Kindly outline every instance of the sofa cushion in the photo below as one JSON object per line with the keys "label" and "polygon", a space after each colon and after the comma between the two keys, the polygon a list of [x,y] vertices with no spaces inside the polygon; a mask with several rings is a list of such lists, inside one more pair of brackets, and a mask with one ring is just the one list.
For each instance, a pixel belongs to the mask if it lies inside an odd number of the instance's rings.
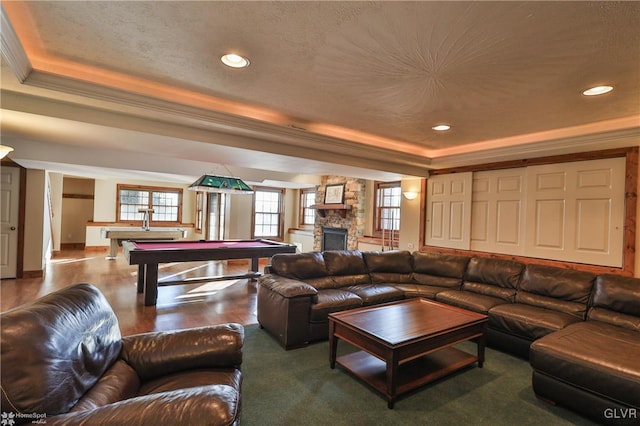
{"label": "sofa cushion", "polygon": [[417,251],[412,254],[413,268],[413,280],[420,284],[448,288],[453,288],[460,287],[465,274],[466,268],[470,258],[465,256],[451,255],[432,252],[419,252]]}
{"label": "sofa cushion", "polygon": [[495,306],[506,303],[505,299],[466,291],[456,290],[446,290],[436,294],[435,300],[441,302],[473,311],[487,315],[489,310]]}
{"label": "sofa cushion", "polygon": [[365,260],[371,279],[371,283],[408,283],[412,282],[412,274],[413,270],[412,263],[412,254],[408,251],[389,251],[387,252],[363,252],[363,256]]}
{"label": "sofa cushion", "polygon": [[487,296],[493,298],[503,299],[504,301],[513,302],[515,298],[516,288],[524,267],[522,263],[508,260],[488,258],[471,258],[468,264],[463,284],[462,285],[462,290]]}
{"label": "sofa cushion", "polygon": [[346,291],[339,289],[325,289],[318,291],[317,295],[314,298],[314,302],[311,306],[310,321],[313,322],[328,322],[328,313],[336,312],[363,306],[363,300],[353,292]]}
{"label": "sofa cushion", "polygon": [[240,370],[233,368],[223,368],[219,369],[196,369],[188,371],[171,374],[150,381],[142,385],[138,395],[146,395],[163,392],[174,391],[193,387],[219,385],[229,386],[234,389],[241,389],[242,379],[242,374]]}
{"label": "sofa cushion", "polygon": [[581,320],[585,320],[587,307],[595,277],[592,273],[541,265],[529,264],[526,268],[518,285],[515,302],[567,313],[576,317]]}
{"label": "sofa cushion", "polygon": [[535,370],[568,384],[612,399],[628,406],[640,407],[640,333],[627,329],[609,324],[593,321],[585,321],[576,323],[533,342],[530,349],[530,363]]}
{"label": "sofa cushion", "polygon": [[323,276],[325,277],[309,278],[304,280],[304,282],[310,285],[319,290],[322,289],[328,289],[340,287],[341,285],[334,280],[332,276]]}
{"label": "sofa cushion", "polygon": [[309,279],[325,277],[328,275],[323,255],[318,252],[310,252],[297,254],[287,253],[280,253],[275,255],[271,258],[270,272],[285,277],[305,281]]}
{"label": "sofa cushion", "polygon": [[573,323],[580,321],[576,316],[571,314],[524,304],[514,303],[516,304],[503,304],[495,306],[489,310],[489,327],[531,340],[534,340],[552,332],[559,330]]}
{"label": "sofa cushion", "polygon": [[378,284],[362,284],[360,285],[355,285],[341,288],[343,290],[353,292],[359,296],[362,300],[364,305],[371,305],[400,300],[404,299],[404,293],[399,289],[393,286]]}
{"label": "sofa cushion", "polygon": [[400,283],[396,284],[391,283],[387,285],[391,285],[400,290],[404,293],[405,298],[421,297],[430,299],[435,300],[436,294],[449,289],[447,287],[433,286],[429,285],[415,284]]}
{"label": "sofa cushion", "polygon": [[79,284],[49,294],[33,302],[2,314],[1,319],[1,358],[2,408],[11,411],[46,413],[52,415],[68,412],[118,358],[122,347],[121,336],[117,319],[111,307],[100,291],[90,284]]}
{"label": "sofa cushion", "polygon": [[593,294],[592,306],[588,313],[588,319],[600,321],[627,328],[640,332],[640,279],[609,274],[605,274],[597,277]]}
{"label": "sofa cushion", "polygon": [[364,259],[360,251],[335,250],[337,251],[327,251],[323,252],[326,267],[336,288],[352,285],[361,284],[366,284],[370,283],[370,279]]}
{"label": "sofa cushion", "polygon": [[350,250],[337,250],[333,251],[326,251],[322,253],[328,273],[333,276],[340,275],[354,275],[367,274],[368,272],[362,253],[360,251]]}
{"label": "sofa cushion", "polygon": [[133,368],[123,360],[119,360],[111,366],[92,388],[86,393],[82,397],[72,409],[71,412],[94,409],[102,406],[133,397],[137,395],[140,387],[140,380],[137,374]]}

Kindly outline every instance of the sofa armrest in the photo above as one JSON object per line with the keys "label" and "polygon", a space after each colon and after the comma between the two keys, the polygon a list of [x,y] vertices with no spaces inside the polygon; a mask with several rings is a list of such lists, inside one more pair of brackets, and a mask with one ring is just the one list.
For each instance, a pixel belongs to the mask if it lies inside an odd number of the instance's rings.
{"label": "sofa armrest", "polygon": [[198,424],[232,425],[238,424],[240,419],[241,399],[240,392],[229,385],[210,385],[153,394],[129,399],[110,404],[91,410],[84,410],[46,418],[46,425],[82,425],[103,426],[132,424],[147,425],[159,425],[167,423],[167,419],[171,419],[171,424],[187,425]]}
{"label": "sofa armrest", "polygon": [[124,337],[121,358],[130,364],[143,381],[159,376],[190,369],[201,368],[239,367],[242,362],[242,351],[244,340],[244,329],[241,324],[230,323],[166,332],[154,332]]}
{"label": "sofa armrest", "polygon": [[277,293],[286,298],[303,297],[316,297],[318,290],[310,284],[295,279],[287,278],[274,274],[261,276],[258,280],[259,284],[265,288]]}

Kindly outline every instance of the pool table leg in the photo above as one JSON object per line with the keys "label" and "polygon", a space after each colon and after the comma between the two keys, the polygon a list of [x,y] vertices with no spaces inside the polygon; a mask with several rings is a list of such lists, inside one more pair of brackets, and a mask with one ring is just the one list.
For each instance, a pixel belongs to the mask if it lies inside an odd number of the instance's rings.
{"label": "pool table leg", "polygon": [[109,256],[107,256],[107,259],[112,260],[117,258],[118,252],[118,240],[113,238],[111,240],[110,238],[110,243]]}
{"label": "pool table leg", "polygon": [[145,273],[144,302],[144,306],[151,306],[156,305],[157,301],[158,287],[158,264],[156,263],[145,265]]}
{"label": "pool table leg", "polygon": [[144,291],[145,275],[145,265],[141,264],[138,265],[137,284],[137,292],[139,293],[143,293]]}
{"label": "pool table leg", "polygon": [[[250,272],[253,273],[258,273],[259,271],[259,258],[255,257],[257,258],[251,258],[251,268]],[[251,280],[255,280],[255,278],[251,278]]]}

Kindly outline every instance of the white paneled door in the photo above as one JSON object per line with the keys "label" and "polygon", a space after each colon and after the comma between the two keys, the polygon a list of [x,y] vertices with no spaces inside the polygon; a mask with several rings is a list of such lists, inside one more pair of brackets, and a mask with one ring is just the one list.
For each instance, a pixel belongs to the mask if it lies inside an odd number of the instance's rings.
{"label": "white paneled door", "polygon": [[428,245],[461,249],[469,249],[470,243],[472,184],[472,172],[436,176],[428,178],[426,243]]}
{"label": "white paneled door", "polygon": [[15,278],[17,271],[18,218],[19,211],[20,169],[16,167],[2,167],[0,170],[0,255],[0,278]]}
{"label": "white paneled door", "polygon": [[530,221],[527,231],[526,244],[526,252],[533,256],[561,260],[618,267],[622,266],[623,256],[624,205],[625,158],[606,159],[562,164],[562,169],[557,165],[527,167],[527,217]]}
{"label": "white paneled door", "polygon": [[525,168],[478,172],[473,174],[473,188],[471,238],[471,249],[482,251],[507,254],[524,254],[525,218]]}

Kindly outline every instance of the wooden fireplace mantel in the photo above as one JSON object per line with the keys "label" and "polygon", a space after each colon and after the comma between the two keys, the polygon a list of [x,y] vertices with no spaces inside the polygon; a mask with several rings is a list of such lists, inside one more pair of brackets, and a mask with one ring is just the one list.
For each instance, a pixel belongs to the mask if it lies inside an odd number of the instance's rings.
{"label": "wooden fireplace mantel", "polygon": [[337,211],[341,217],[345,218],[348,211],[352,209],[352,205],[342,204],[316,204],[309,207],[315,209],[316,209],[321,217],[325,217],[327,211],[332,211],[330,210]]}

